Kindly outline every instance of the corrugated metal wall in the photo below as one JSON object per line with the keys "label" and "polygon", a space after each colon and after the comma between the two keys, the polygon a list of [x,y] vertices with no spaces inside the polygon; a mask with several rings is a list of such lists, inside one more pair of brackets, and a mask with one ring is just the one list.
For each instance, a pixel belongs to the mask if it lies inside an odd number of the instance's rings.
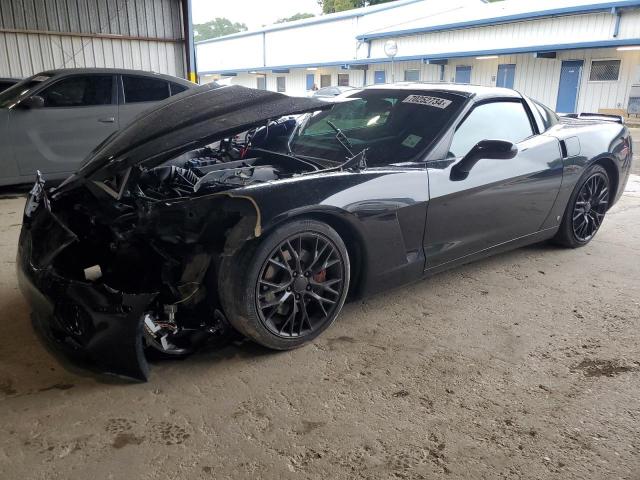
{"label": "corrugated metal wall", "polygon": [[25,77],[44,70],[56,68],[95,67],[129,68],[155,71],[185,77],[185,58],[180,0],[0,0],[0,77]]}
{"label": "corrugated metal wall", "polygon": [[[611,40],[615,27],[616,17],[609,13],[600,13],[555,17],[496,25],[414,35],[397,38],[398,56],[427,55],[436,55],[442,53],[477,51],[506,48],[527,47],[533,45],[566,44],[581,42],[603,40]],[[622,16],[619,38],[636,38],[640,31],[640,18],[636,12],[630,12]],[[384,47],[386,39],[372,41],[370,58],[385,58]],[[366,52],[359,51],[361,55]]]}

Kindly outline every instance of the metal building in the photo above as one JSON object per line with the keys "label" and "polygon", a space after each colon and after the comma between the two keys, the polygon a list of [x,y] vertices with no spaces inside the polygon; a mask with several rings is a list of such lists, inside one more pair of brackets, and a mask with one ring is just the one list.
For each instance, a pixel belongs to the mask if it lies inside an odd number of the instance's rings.
{"label": "metal building", "polygon": [[[196,47],[200,73],[206,80],[215,78],[249,86],[284,91],[291,94],[305,94],[314,86],[347,84],[358,86],[395,81],[457,82],[513,87],[562,112],[591,111],[626,113],[640,95],[640,0],[538,0],[534,2],[511,0],[487,4],[482,0],[399,0],[391,3],[273,26],[198,43]],[[392,63],[383,48],[390,41],[395,42],[397,53]]]}
{"label": "metal building", "polygon": [[185,35],[190,29],[188,0],[0,0],[0,77],[26,77],[41,71],[57,68],[92,67],[106,67],[138,69],[184,77],[194,70],[189,59],[190,35]]}

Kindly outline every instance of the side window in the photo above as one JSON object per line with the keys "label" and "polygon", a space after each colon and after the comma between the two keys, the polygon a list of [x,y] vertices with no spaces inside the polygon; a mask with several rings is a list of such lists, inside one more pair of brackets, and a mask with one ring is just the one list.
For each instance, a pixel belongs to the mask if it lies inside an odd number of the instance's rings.
{"label": "side window", "polygon": [[509,141],[513,143],[518,143],[534,134],[530,120],[521,102],[511,102],[502,101],[483,104],[475,107],[455,132],[448,156],[463,157],[480,141],[488,139]]}
{"label": "side window", "polygon": [[153,78],[132,76],[125,75],[122,77],[124,92],[124,99],[125,103],[133,103],[142,102],[159,101],[168,98],[170,94],[169,89],[169,84],[167,81]]}
{"label": "side window", "polygon": [[277,88],[277,92],[285,92],[286,90],[286,79],[284,76],[280,76],[276,78]]}
{"label": "side window", "polygon": [[184,85],[171,82],[169,82],[170,88],[170,92],[171,96],[172,96],[187,90],[188,87]]}
{"label": "side window", "polygon": [[332,86],[331,85],[331,75],[329,74],[324,74],[320,76],[321,83],[320,88]]}
{"label": "side window", "polygon": [[44,107],[74,107],[112,104],[112,98],[113,76],[109,75],[91,75],[89,76],[76,76],[63,79],[55,83],[40,93],[44,100]]}

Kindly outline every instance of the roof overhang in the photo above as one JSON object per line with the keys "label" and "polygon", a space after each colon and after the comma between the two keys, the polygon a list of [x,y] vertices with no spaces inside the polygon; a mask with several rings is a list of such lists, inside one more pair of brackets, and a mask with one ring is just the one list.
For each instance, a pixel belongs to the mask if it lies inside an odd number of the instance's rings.
{"label": "roof overhang", "polygon": [[627,7],[636,7],[640,6],[640,1],[636,0],[618,0],[616,1],[592,3],[580,5],[561,7],[536,11],[510,14],[499,16],[435,25],[405,29],[400,29],[367,33],[357,36],[356,39],[364,42],[391,37],[397,38],[398,37],[435,32],[493,25],[537,19],[546,17],[572,15],[598,12]]}

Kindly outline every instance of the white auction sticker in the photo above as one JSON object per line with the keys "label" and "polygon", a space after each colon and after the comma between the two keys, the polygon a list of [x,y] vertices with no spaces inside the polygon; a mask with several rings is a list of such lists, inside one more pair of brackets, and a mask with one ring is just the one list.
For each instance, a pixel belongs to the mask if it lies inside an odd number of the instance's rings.
{"label": "white auction sticker", "polygon": [[437,97],[430,96],[416,95],[408,95],[403,101],[403,103],[410,103],[417,104],[434,107],[438,108],[443,109],[447,108],[452,102],[452,101]]}

